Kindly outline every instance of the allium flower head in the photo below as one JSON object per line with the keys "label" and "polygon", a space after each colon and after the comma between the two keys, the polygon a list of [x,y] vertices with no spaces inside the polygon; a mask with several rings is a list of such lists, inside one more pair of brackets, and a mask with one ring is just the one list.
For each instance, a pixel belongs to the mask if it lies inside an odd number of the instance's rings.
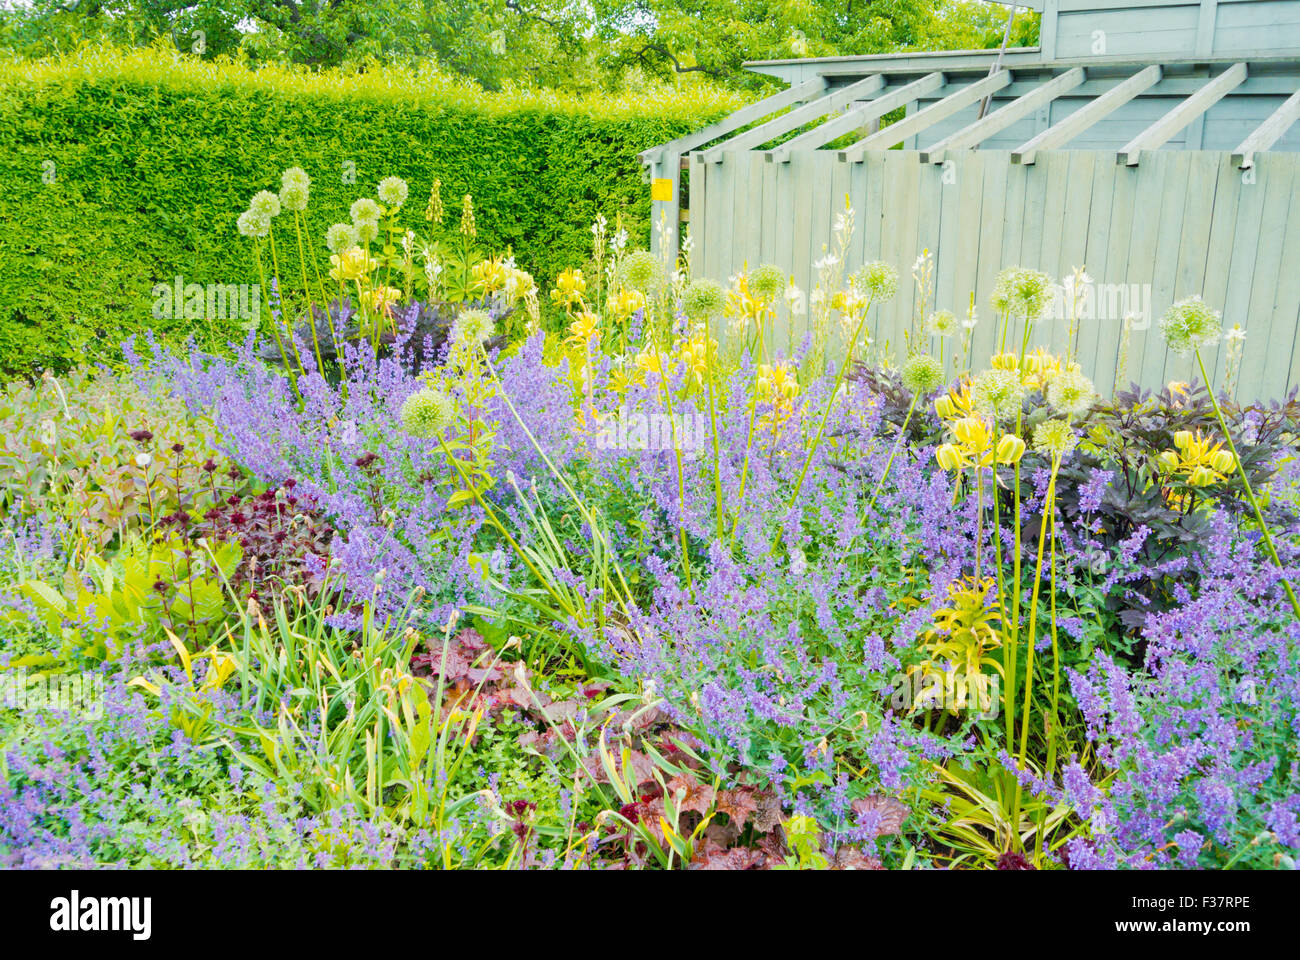
{"label": "allium flower head", "polygon": [[270,230],[270,220],[257,214],[250,209],[240,214],[237,220],[237,228],[240,235],[252,238],[259,238],[267,236]]}
{"label": "allium flower head", "polygon": [[1097,400],[1097,395],[1092,381],[1081,372],[1075,369],[1063,369],[1050,378],[1046,392],[1048,401],[1055,409],[1071,418],[1081,417],[1089,411]]}
{"label": "allium flower head", "polygon": [[327,231],[325,241],[327,247],[330,252],[337,254],[358,245],[359,241],[356,231],[351,224],[338,223],[331,226]]}
{"label": "allium flower head", "polygon": [[454,405],[450,397],[440,391],[430,388],[424,388],[409,396],[401,407],[400,415],[403,426],[409,435],[427,439],[436,437],[451,424],[455,413]]}
{"label": "allium flower head", "polygon": [[354,223],[359,223],[367,221],[377,221],[382,213],[377,202],[369,198],[360,198],[351,204],[350,215]]}
{"label": "allium flower head", "polygon": [[280,198],[273,192],[264,190],[255,194],[250,202],[249,210],[260,217],[268,220],[278,216],[281,211],[281,205]]}
{"label": "allium flower head", "polygon": [[451,333],[452,342],[460,348],[474,350],[494,333],[494,320],[487,311],[478,309],[460,311],[453,323]]}
{"label": "allium flower head", "polygon": [[936,358],[928,354],[913,354],[904,363],[901,370],[902,382],[909,391],[919,396],[929,394],[943,384],[944,380],[943,366]]}
{"label": "allium flower head", "polygon": [[286,169],[282,174],[282,180],[281,184],[282,188],[292,186],[299,186],[305,191],[309,190],[311,181],[306,172],[300,167],[295,166]]}
{"label": "allium flower head", "polygon": [[1013,416],[1019,410],[1025,396],[1025,388],[1018,372],[994,368],[983,372],[976,377],[971,386],[971,398],[973,407],[979,412],[1001,418]]}
{"label": "allium flower head", "polygon": [[1036,426],[1033,433],[1033,446],[1037,452],[1050,456],[1064,456],[1074,449],[1078,442],[1078,438],[1067,421],[1058,419],[1049,419]]}
{"label": "allium flower head", "polygon": [[354,230],[359,243],[369,243],[373,241],[378,237],[379,231],[378,222],[374,220],[360,220],[355,223]]}
{"label": "allium flower head", "polygon": [[285,209],[294,212],[301,212],[307,209],[309,197],[308,186],[295,182],[282,186],[279,196],[280,202]]}
{"label": "allium flower head", "polygon": [[926,323],[926,333],[933,337],[949,337],[955,333],[959,325],[958,319],[952,311],[946,310],[940,310],[931,314]]}
{"label": "allium flower head", "polygon": [[395,176],[391,176],[381,180],[376,191],[380,201],[390,208],[395,209],[401,206],[406,200],[409,194],[409,189],[405,180]]}
{"label": "allium flower head", "polygon": [[1011,267],[1002,271],[997,275],[991,301],[996,311],[1032,320],[1040,318],[1047,310],[1055,297],[1055,286],[1047,273],[1019,267]]}
{"label": "allium flower head", "polygon": [[750,273],[748,280],[748,285],[751,291],[769,303],[774,301],[784,293],[787,280],[785,273],[778,266],[771,264],[763,264]]}
{"label": "allium flower head", "polygon": [[898,274],[894,267],[883,261],[873,261],[860,268],[854,276],[854,285],[859,289],[869,293],[874,303],[881,303],[892,299],[897,292]]}
{"label": "allium flower head", "polygon": [[719,314],[725,309],[726,301],[725,291],[718,282],[705,278],[701,278],[691,282],[682,295],[681,308],[687,317],[696,321],[706,321]]}
{"label": "allium flower head", "polygon": [[635,250],[623,260],[622,269],[624,278],[628,286],[644,293],[656,289],[662,281],[664,273],[664,265],[661,259],[647,250]]}
{"label": "allium flower head", "polygon": [[1193,296],[1172,305],[1160,319],[1159,326],[1169,348],[1180,354],[1189,354],[1200,348],[1214,345],[1221,335],[1221,315],[1210,307],[1198,296]]}

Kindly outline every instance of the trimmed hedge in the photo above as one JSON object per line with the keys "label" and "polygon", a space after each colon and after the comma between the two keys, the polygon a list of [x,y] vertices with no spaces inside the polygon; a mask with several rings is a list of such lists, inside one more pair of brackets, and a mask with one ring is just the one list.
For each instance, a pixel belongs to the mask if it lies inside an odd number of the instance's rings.
{"label": "trimmed hedge", "polygon": [[[403,176],[412,187],[403,221],[421,232],[425,203],[436,176],[452,223],[466,191],[474,196],[480,245],[495,251],[512,244],[519,262],[545,283],[564,267],[580,263],[590,255],[590,224],[597,213],[622,213],[635,244],[647,243],[649,200],[637,152],[701,126],[739,105],[733,96],[712,91],[590,101],[527,93],[489,95],[441,76],[395,71],[328,75],[197,62],[149,51],[98,51],[62,61],[0,65],[0,299],[0,370],[25,373],[114,355],[121,340],[152,325],[163,339],[179,340],[196,321],[153,320],[151,291],[155,283],[252,283],[258,281],[250,242],[236,234],[235,221],[255,190],[278,189],[281,170],[299,164],[313,179],[309,218],[317,251],[324,257],[323,231],[386,175]],[[356,184],[343,183],[344,161],[355,162]]]}

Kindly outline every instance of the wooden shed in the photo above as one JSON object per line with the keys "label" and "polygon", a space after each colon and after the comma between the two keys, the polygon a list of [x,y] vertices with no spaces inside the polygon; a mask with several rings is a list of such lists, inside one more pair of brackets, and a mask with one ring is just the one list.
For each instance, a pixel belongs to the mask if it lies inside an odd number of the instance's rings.
{"label": "wooden shed", "polygon": [[[996,273],[1012,264],[1043,270],[1059,280],[1082,266],[1091,280],[1091,302],[1079,336],[1081,361],[1103,390],[1111,389],[1127,322],[1127,377],[1149,387],[1193,378],[1189,362],[1167,352],[1154,322],[1172,302],[1197,293],[1245,331],[1238,398],[1277,397],[1300,383],[1300,9],[1300,0],[1025,0],[1042,14],[1040,47],[752,62],[748,68],[785,80],[787,88],[704,129],[641,154],[652,178],[653,218],[670,226],[655,242],[677,244],[679,223],[690,223],[692,270],[720,281],[763,262],[779,264],[805,292],[816,284],[816,263],[830,244],[834,218],[849,197],[857,223],[848,265],[884,258],[898,268],[903,279],[896,300],[880,309],[880,335],[899,341],[916,308],[908,271],[923,249],[934,256],[934,306],[965,315],[972,291],[985,320],[975,328],[975,356],[988,353],[995,338],[988,303]],[[1059,318],[1041,326],[1039,340],[1057,349],[1065,343],[1066,323]]]}

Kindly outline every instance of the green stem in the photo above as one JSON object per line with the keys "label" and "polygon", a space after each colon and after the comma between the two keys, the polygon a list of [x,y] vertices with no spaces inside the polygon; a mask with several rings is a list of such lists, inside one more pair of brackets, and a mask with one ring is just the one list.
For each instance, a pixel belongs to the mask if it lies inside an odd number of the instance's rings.
{"label": "green stem", "polygon": [[721,542],[725,535],[724,528],[723,499],[720,468],[720,453],[716,419],[715,400],[712,370],[707,373],[710,421],[713,449],[714,470],[715,520],[717,541]]}
{"label": "green stem", "polygon": [[[1045,497],[1040,528],[1036,567],[1029,614],[1026,656],[1026,674],[1017,765],[1020,770],[1024,770],[1027,753],[1028,732],[1032,708],[1032,697],[1036,628],[1036,618],[1049,519],[1054,508],[1055,485],[1061,457],[1057,454],[1053,456],[1049,485]],[[1017,837],[1022,793],[1022,785],[1017,777],[1012,822]]]}
{"label": "green stem", "polygon": [[887,478],[893,461],[901,445],[908,425],[917,403],[918,395],[914,393],[905,418],[900,428],[884,470],[874,489],[866,509],[868,513],[874,505],[875,501]]}
{"label": "green stem", "polygon": [[1199,348],[1194,351],[1217,418],[1229,448],[1236,464],[1238,476],[1242,483],[1256,520],[1259,525],[1268,554],[1279,571],[1282,583],[1297,619],[1300,620],[1300,603],[1292,586],[1285,575],[1284,569],[1274,546],[1270,532],[1237,450],[1207,373]]}
{"label": "green stem", "polygon": [[[831,411],[838,397],[839,389],[842,383],[853,354],[853,346],[857,341],[870,310],[870,301],[864,311],[840,365],[834,385],[825,407],[816,433],[810,446],[806,459],[786,508],[787,514],[797,500],[813,458],[819,446]],[[783,529],[779,527],[772,546],[772,553],[779,547]]]}

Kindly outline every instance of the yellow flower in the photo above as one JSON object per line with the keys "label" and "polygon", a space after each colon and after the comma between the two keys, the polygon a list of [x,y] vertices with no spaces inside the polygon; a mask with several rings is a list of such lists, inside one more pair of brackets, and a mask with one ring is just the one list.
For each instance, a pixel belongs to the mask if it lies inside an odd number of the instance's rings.
{"label": "yellow flower", "polygon": [[586,290],[586,282],[580,270],[569,268],[558,275],[555,286],[551,293],[551,297],[556,303],[566,307],[579,303]]}
{"label": "yellow flower", "polygon": [[368,257],[362,248],[355,246],[342,252],[331,256],[330,261],[333,267],[329,273],[330,277],[338,282],[346,282],[361,279],[376,267],[376,261]]}
{"label": "yellow flower", "polygon": [[662,374],[662,359],[660,354],[656,350],[651,347],[647,347],[635,357],[635,365],[642,370],[648,372],[652,372],[656,374]]}
{"label": "yellow flower", "polygon": [[996,449],[996,457],[998,462],[1005,465],[1013,465],[1021,459],[1027,446],[1023,440],[1008,433],[1001,438]]}
{"label": "yellow flower", "polygon": [[505,266],[498,257],[481,261],[471,268],[475,288],[489,295],[504,289],[511,277],[511,269]]}
{"label": "yellow flower", "polygon": [[792,366],[784,362],[773,365],[761,364],[757,367],[755,381],[759,397],[765,401],[788,407],[800,390],[796,375]]}
{"label": "yellow flower", "polygon": [[[1236,470],[1237,462],[1232,452],[1223,448],[1223,443],[1215,443],[1198,431],[1180,430],[1175,433],[1173,439],[1176,450],[1165,450],[1156,459],[1156,466],[1169,476],[1171,480],[1183,477],[1188,485],[1198,487],[1208,486],[1226,481],[1228,474]],[[1167,497],[1173,505],[1173,498]]]}
{"label": "yellow flower", "polygon": [[701,333],[682,343],[682,360],[688,372],[698,383],[702,383],[708,367],[711,346],[715,345],[705,334]]}
{"label": "yellow flower", "polygon": [[583,311],[569,326],[570,335],[564,343],[586,348],[594,338],[598,341],[600,334],[598,329],[599,317],[589,311]]}
{"label": "yellow flower", "polygon": [[403,291],[394,287],[380,286],[371,292],[373,309],[379,312],[389,313],[390,307],[403,297]]}
{"label": "yellow flower", "polygon": [[943,420],[952,420],[973,415],[973,409],[970,391],[968,385],[962,385],[959,391],[942,396],[935,401],[936,414]]}
{"label": "yellow flower", "polygon": [[727,293],[727,313],[742,320],[754,320],[766,306],[764,302],[749,291],[748,276],[742,273],[735,277],[732,286]]}
{"label": "yellow flower", "polygon": [[948,471],[955,471],[962,468],[964,459],[959,448],[952,444],[944,444],[936,449],[936,459],[941,469]]}
{"label": "yellow flower", "polygon": [[646,306],[646,300],[644,294],[631,288],[623,288],[609,298],[609,308],[615,315],[621,318],[629,317]]}

